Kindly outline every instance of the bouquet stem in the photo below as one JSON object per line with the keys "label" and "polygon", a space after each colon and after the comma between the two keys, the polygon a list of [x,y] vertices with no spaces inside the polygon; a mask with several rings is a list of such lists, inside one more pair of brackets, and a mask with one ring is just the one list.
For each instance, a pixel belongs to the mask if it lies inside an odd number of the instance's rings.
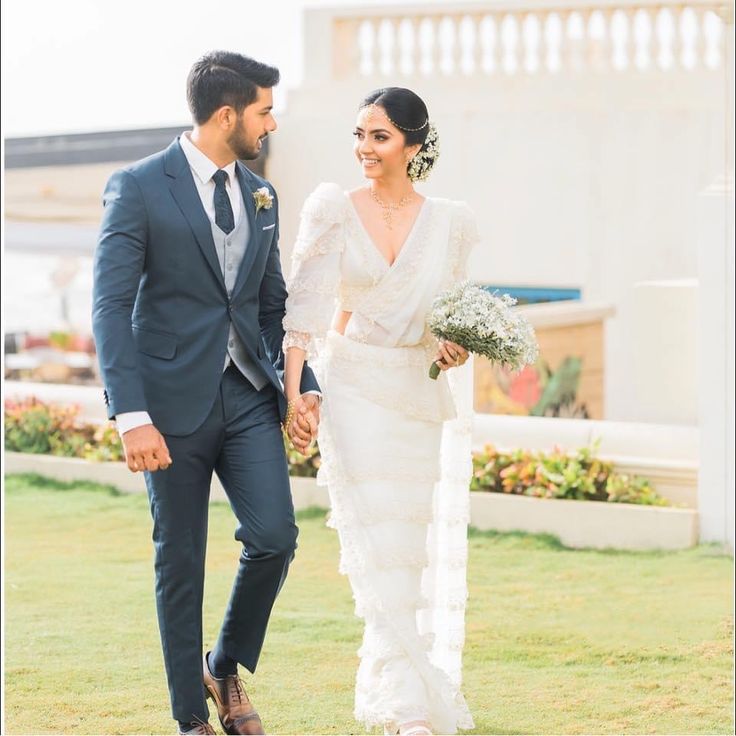
{"label": "bouquet stem", "polygon": [[429,370],[429,377],[433,380],[437,380],[440,373],[440,369],[436,362],[433,362]]}

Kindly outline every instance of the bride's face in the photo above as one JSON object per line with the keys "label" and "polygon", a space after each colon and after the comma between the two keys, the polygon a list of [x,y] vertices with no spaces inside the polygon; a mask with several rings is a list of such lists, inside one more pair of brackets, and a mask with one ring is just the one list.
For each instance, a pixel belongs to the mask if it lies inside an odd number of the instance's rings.
{"label": "bride's face", "polygon": [[407,163],[410,156],[418,150],[419,146],[406,147],[404,134],[389,121],[382,107],[370,105],[359,111],[353,135],[355,139],[354,152],[361,166],[363,174],[368,179],[407,177]]}

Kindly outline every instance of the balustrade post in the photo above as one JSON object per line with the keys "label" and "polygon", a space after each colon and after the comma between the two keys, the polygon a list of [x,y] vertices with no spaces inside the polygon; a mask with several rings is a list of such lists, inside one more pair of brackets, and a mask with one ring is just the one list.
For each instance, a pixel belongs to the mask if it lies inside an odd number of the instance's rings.
{"label": "balustrade post", "polygon": [[461,67],[463,48],[462,44],[461,23],[462,18],[459,16],[451,19],[452,25],[452,31],[451,68],[452,75],[460,76],[462,72]]}
{"label": "balustrade post", "polygon": [[441,17],[430,18],[430,26],[432,30],[432,41],[430,49],[431,69],[431,73],[440,73],[441,71],[442,52],[441,41]]}
{"label": "balustrade post", "polygon": [[334,25],[333,71],[335,78],[342,79],[357,76],[360,64],[360,46],[358,40],[360,21],[356,19],[339,19]]}
{"label": "balustrade post", "polygon": [[421,36],[420,32],[421,28],[421,16],[415,16],[410,19],[411,29],[413,37],[413,45],[411,57],[412,72],[414,76],[419,76],[421,69],[422,52],[421,43]]}
{"label": "balustrade post", "polygon": [[473,73],[480,74],[483,72],[483,51],[481,33],[482,35],[482,28],[481,26],[483,15],[471,15],[472,23],[473,42],[471,59],[472,63]]}

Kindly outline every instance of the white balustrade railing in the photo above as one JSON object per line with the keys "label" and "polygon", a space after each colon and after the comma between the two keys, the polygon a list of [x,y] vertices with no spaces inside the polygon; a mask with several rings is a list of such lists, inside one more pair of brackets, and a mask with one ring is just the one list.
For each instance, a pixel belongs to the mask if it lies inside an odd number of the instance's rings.
{"label": "white balustrade railing", "polygon": [[545,0],[522,3],[490,1],[476,4],[449,3],[445,6],[385,6],[314,8],[306,11],[306,56],[307,76],[346,78],[374,75],[415,76],[440,74],[446,76],[543,74],[616,71],[716,70],[723,65],[725,24],[734,21],[731,3],[697,0],[691,2],[603,0],[586,3],[570,0],[563,5]]}

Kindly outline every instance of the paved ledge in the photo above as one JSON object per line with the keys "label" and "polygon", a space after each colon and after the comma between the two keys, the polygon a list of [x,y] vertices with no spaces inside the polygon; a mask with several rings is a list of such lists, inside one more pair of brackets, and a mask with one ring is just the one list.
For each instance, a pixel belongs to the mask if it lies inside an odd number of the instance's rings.
{"label": "paved ledge", "polygon": [[[124,462],[94,462],[76,458],[67,458],[48,455],[10,452],[5,451],[5,473],[36,473],[62,481],[69,482],[82,480],[115,487],[123,493],[147,493],[143,473],[131,473]],[[291,482],[296,510],[313,506],[329,508],[329,500],[326,488],[320,487],[310,478],[291,477]],[[227,501],[227,496],[218,478],[214,474],[212,483],[210,501]]]}
{"label": "paved ledge", "polygon": [[520,313],[524,315],[535,328],[550,327],[558,327],[599,322],[615,315],[616,311],[614,307],[608,304],[573,300],[564,300],[560,301],[520,305],[514,308]]}
{"label": "paved ledge", "polygon": [[5,384],[5,399],[18,399],[27,398],[32,396],[42,401],[67,405],[73,404],[80,405],[80,419],[88,422],[101,423],[107,421],[107,415],[102,386],[91,386],[7,380]]}

